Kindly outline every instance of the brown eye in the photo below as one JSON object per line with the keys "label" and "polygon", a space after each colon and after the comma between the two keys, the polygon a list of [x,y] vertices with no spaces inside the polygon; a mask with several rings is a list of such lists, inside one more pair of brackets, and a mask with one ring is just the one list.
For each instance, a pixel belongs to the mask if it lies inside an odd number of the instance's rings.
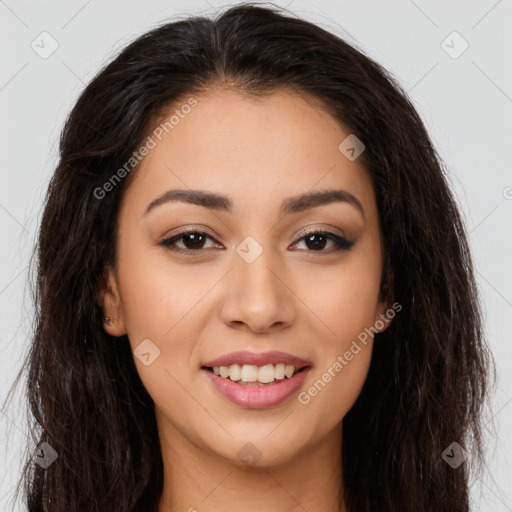
{"label": "brown eye", "polygon": [[207,235],[202,233],[192,233],[186,234],[180,237],[183,241],[184,244],[187,249],[199,249],[203,248],[204,243],[206,239]]}
{"label": "brown eye", "polygon": [[[333,233],[318,230],[309,232],[299,240],[299,242],[303,240],[309,252],[320,252],[329,253],[336,252],[340,250],[349,250],[355,243]],[[331,250],[324,250],[329,241],[334,244],[334,248]]]}
{"label": "brown eye", "polygon": [[[180,232],[180,233],[159,243],[163,246],[172,251],[184,253],[198,251],[204,249],[205,243],[207,239],[214,240],[211,236],[204,232],[189,230]],[[183,247],[177,246],[177,242],[182,242]]]}

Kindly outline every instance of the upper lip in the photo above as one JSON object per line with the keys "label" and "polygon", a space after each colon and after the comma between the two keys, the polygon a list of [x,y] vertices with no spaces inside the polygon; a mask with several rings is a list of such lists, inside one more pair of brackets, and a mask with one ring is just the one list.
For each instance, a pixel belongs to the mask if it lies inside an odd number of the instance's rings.
{"label": "upper lip", "polygon": [[300,369],[311,365],[310,361],[301,358],[290,354],[278,351],[273,351],[261,353],[257,353],[246,351],[236,351],[238,352],[233,352],[204,363],[204,367],[212,367],[229,366],[233,364],[263,366],[267,364],[289,364],[295,366],[296,369]]}

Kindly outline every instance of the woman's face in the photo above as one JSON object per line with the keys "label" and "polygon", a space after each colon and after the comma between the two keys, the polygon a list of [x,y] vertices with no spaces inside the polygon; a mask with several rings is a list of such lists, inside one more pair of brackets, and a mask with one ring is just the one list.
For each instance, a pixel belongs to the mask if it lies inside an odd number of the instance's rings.
{"label": "woman's face", "polygon": [[[389,306],[378,301],[381,275],[381,244],[375,196],[369,174],[340,144],[350,135],[311,98],[282,90],[262,99],[248,99],[236,93],[224,91],[194,96],[197,106],[181,109],[179,120],[148,152],[124,196],[119,214],[118,262],[100,298],[105,314],[113,320],[106,330],[115,337],[127,333],[141,380],[154,401],[159,433],[170,443],[182,442],[242,465],[250,458],[264,466],[286,462],[341,429],[341,420],[354,403],[368,374],[373,339],[364,330],[374,326]],[[230,367],[231,377],[217,376],[204,366],[216,366],[215,360],[226,357],[218,366]],[[295,368],[308,367],[291,379],[282,373],[295,357]],[[236,383],[240,377],[252,382],[257,376],[270,384],[263,386]],[[193,234],[179,234],[184,227]],[[322,234],[307,234],[312,228]],[[229,356],[242,350],[248,354]]]}

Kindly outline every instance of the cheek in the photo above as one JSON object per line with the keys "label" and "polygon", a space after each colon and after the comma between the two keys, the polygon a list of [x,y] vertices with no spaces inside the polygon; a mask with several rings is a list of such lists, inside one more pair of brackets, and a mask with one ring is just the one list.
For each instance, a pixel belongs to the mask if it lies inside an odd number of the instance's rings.
{"label": "cheek", "polygon": [[381,273],[378,260],[374,257],[365,258],[358,254],[354,254],[342,264],[333,267],[327,271],[323,269],[315,269],[305,273],[300,285],[301,289],[300,296],[307,297],[306,303],[309,308],[318,318],[320,331],[328,345],[336,347],[339,351],[346,351],[345,345],[350,342],[366,329],[374,325],[378,309]]}
{"label": "cheek", "polygon": [[[189,411],[195,403],[185,391],[189,383],[193,364],[190,360],[195,353],[197,342],[201,330],[200,317],[203,305],[201,299],[207,291],[210,285],[203,280],[195,282],[178,271],[174,276],[165,276],[166,269],[155,265],[145,265],[131,271],[123,289],[123,310],[125,325],[139,376],[145,388],[159,409],[165,411],[165,417],[174,417],[176,410]],[[149,353],[150,364],[145,365],[144,357],[140,358],[138,354]],[[141,346],[147,347],[141,352]]]}
{"label": "cheek", "polygon": [[140,248],[141,244],[131,243],[127,240],[119,262],[119,275],[123,283],[122,294],[122,304],[125,327],[129,336],[134,341],[142,337],[163,341],[174,339],[174,332],[179,332],[211,286],[210,281],[202,274],[189,265],[182,266],[171,263],[164,248]]}
{"label": "cheek", "polygon": [[317,417],[318,423],[329,428],[340,422],[358,398],[367,376],[371,358],[371,342],[365,346],[361,344],[356,354],[349,349],[351,360],[346,359],[344,352],[330,358],[328,363],[321,368],[316,368],[314,377],[309,384],[297,397],[298,403],[311,414]]}
{"label": "cheek", "polygon": [[[183,389],[179,384],[189,378],[188,372],[192,371],[191,358],[195,353],[196,345],[202,328],[201,319],[207,317],[203,309],[206,302],[204,298],[212,284],[204,276],[194,275],[193,270],[183,271],[177,265],[171,266],[158,251],[146,251],[145,255],[134,246],[123,250],[123,259],[119,261],[119,276],[122,283],[122,305],[124,322],[138,372],[145,387],[156,403],[164,403],[171,398],[179,401],[184,397]],[[137,357],[142,353],[151,355],[143,357]]]}
{"label": "cheek", "polygon": [[338,272],[337,276],[330,281],[330,285],[324,289],[322,294],[318,296],[310,291],[311,303],[311,310],[317,312],[321,322],[317,321],[315,340],[321,350],[316,350],[316,363],[306,389],[298,397],[299,403],[325,419],[325,425],[333,425],[341,420],[356,401],[367,377],[372,353],[375,316],[379,285],[378,279],[369,278],[367,273]]}
{"label": "cheek", "polygon": [[367,377],[372,355],[373,339],[380,285],[380,268],[374,252],[368,259],[358,254],[329,273],[319,273],[316,277],[310,273],[301,286],[308,299],[307,304],[312,312],[318,317],[316,341],[321,349],[317,351],[317,364],[312,376],[310,384],[298,398],[299,403],[325,418],[327,424],[332,424],[341,420],[357,399]]}

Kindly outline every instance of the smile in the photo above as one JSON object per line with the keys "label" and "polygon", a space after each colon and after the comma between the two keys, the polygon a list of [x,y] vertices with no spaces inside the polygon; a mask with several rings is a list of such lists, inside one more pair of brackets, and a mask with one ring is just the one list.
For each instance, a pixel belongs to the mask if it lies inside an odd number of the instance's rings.
{"label": "smile", "polygon": [[235,382],[230,379],[214,373],[213,369],[209,368],[202,368],[201,371],[210,381],[216,391],[231,403],[243,408],[250,409],[263,409],[278,406],[286,401],[299,390],[311,368],[305,367],[297,371],[290,377],[286,377],[280,380],[276,379],[269,383],[239,381]]}
{"label": "smile", "polygon": [[293,365],[280,363],[278,364],[267,364],[263,366],[233,364],[229,366],[216,366],[212,368],[205,368],[211,371],[216,375],[221,377],[243,385],[255,386],[260,385],[269,385],[277,381],[293,377],[297,373],[305,368],[297,368]]}

